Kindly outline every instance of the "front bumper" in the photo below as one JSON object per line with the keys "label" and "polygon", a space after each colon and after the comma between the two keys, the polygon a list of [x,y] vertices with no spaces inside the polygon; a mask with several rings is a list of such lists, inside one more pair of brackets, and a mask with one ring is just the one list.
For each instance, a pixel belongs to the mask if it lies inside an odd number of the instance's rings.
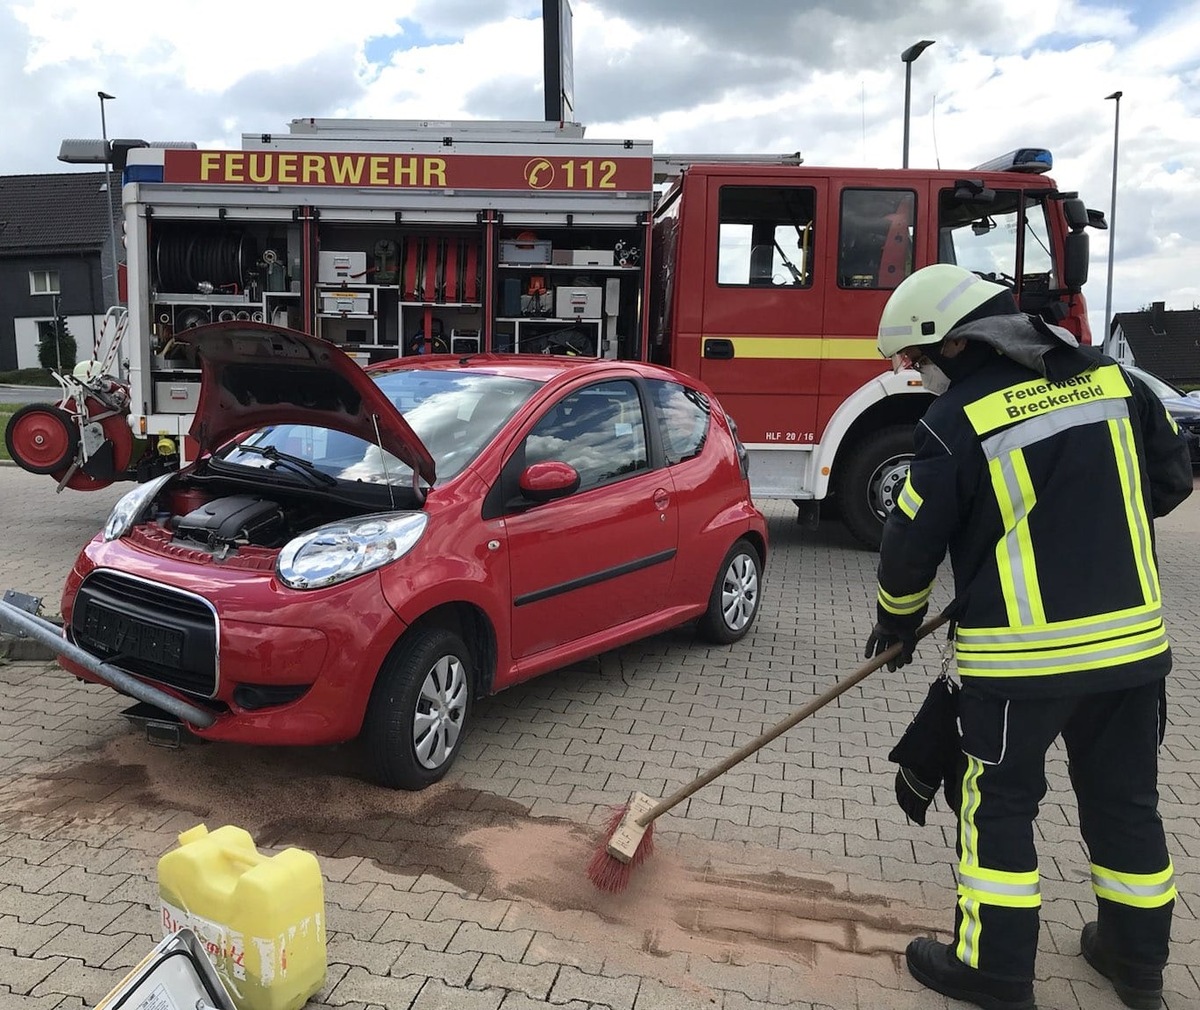
{"label": "front bumper", "polygon": [[[190,728],[204,739],[264,745],[322,745],[350,740],[359,733],[376,674],[405,625],[386,603],[377,571],[326,589],[302,592],[286,588],[270,573],[201,566],[147,552],[120,541],[105,543],[97,538],[82,551],[64,589],[62,611],[67,632],[90,653],[174,695],[212,709],[218,718],[208,729]],[[83,679],[99,683],[96,677],[66,659],[61,665]],[[197,601],[173,613],[170,602]],[[200,618],[204,609],[211,613],[209,626]]]}

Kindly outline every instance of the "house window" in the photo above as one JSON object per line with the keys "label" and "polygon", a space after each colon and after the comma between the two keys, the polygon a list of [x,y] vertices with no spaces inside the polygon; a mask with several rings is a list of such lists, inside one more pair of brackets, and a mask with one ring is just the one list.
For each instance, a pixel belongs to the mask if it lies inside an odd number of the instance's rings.
{"label": "house window", "polygon": [[30,286],[30,295],[55,295],[60,293],[59,280],[59,273],[55,270],[37,270],[29,272]]}

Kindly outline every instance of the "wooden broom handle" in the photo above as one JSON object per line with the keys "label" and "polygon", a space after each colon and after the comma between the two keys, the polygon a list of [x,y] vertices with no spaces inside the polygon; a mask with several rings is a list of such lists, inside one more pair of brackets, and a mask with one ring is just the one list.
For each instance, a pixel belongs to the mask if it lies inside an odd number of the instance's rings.
{"label": "wooden broom handle", "polygon": [[[822,694],[731,754],[719,763],[660,802],[635,821],[639,826],[644,827],[712,781],[799,723],[824,707],[899,655],[903,643],[897,642],[827,690]],[[924,623],[916,632],[916,640],[920,640],[947,622],[950,616],[948,610]]]}

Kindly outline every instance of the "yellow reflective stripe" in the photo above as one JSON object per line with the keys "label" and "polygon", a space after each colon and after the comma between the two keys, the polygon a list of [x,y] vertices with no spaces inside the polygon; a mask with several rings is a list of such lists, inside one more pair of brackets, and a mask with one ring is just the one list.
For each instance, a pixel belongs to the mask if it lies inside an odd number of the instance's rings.
{"label": "yellow reflective stripe", "polygon": [[918,511],[923,503],[923,497],[912,487],[910,474],[896,502],[896,507],[911,519],[915,519]]}
{"label": "yellow reflective stripe", "polygon": [[997,543],[995,550],[999,576],[1009,622],[1015,627],[1046,623],[1028,519],[1029,514],[1036,502],[1036,496],[1023,454],[1019,449],[988,462],[994,492],[1004,525],[1005,534]]}
{"label": "yellow reflective stripe", "polygon": [[927,602],[931,594],[934,582],[928,587],[916,593],[905,596],[893,596],[885,591],[881,585],[878,589],[877,599],[881,607],[890,613],[900,616],[908,615],[919,611]]}
{"label": "yellow reflective stripe", "polygon": [[1117,365],[1109,365],[1058,383],[1040,379],[1017,384],[988,395],[964,407],[966,415],[976,433],[982,435],[1022,420],[1041,416],[1093,400],[1126,398],[1132,395]]}
{"label": "yellow reflective stripe", "polygon": [[1169,647],[1165,629],[1161,624],[1155,630],[1117,640],[1050,652],[977,652],[960,647],[956,648],[956,662],[960,675],[986,677],[1025,677],[1055,675],[1137,662],[1160,654]]}
{"label": "yellow reflective stripe", "polygon": [[[979,869],[978,846],[978,832],[974,820],[981,801],[981,794],[978,788],[978,780],[984,769],[983,763],[973,756],[966,753],[966,768],[964,772],[959,821],[959,845],[961,850],[960,869],[975,872]],[[979,942],[982,931],[979,901],[972,895],[960,894],[958,901],[962,914],[955,954],[966,965],[977,968],[979,963]]]}
{"label": "yellow reflective stripe", "polygon": [[1162,619],[1161,605],[1155,603],[1113,612],[1018,629],[1008,627],[958,628],[955,635],[959,643],[974,652],[987,651],[1006,651],[1015,646],[1025,649],[1054,648],[1079,644],[1088,644],[1153,629]]}
{"label": "yellow reflective stripe", "polygon": [[1146,513],[1142,491],[1140,468],[1137,464],[1134,437],[1131,422],[1127,419],[1109,421],[1109,426],[1124,502],[1132,549],[1145,602],[1156,602],[1160,599],[1157,569],[1153,555],[1150,521]]}
{"label": "yellow reflective stripe", "polygon": [[881,364],[876,334],[859,336],[833,337],[781,335],[777,336],[755,335],[740,336],[721,334],[703,334],[702,340],[714,339],[727,340],[733,345],[735,358],[747,359],[866,360]]}
{"label": "yellow reflective stripe", "polygon": [[1167,869],[1150,874],[1136,874],[1120,872],[1092,864],[1091,871],[1093,889],[1097,895],[1117,903],[1133,907],[1148,908],[1160,907],[1177,898],[1177,890],[1175,885],[1173,864],[1169,861]]}

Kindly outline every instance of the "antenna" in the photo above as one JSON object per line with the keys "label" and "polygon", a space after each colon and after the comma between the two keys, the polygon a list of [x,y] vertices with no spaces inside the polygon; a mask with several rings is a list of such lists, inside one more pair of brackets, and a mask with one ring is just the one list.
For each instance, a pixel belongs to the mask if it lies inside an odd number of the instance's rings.
{"label": "antenna", "polygon": [[936,100],[937,96],[934,92],[931,108],[931,125],[933,144],[935,152],[935,164],[940,171],[940,157],[938,153],[938,148],[936,134]]}
{"label": "antenna", "polygon": [[860,96],[862,124],[862,155],[864,167],[867,163],[865,137],[865,81],[860,81]]}

